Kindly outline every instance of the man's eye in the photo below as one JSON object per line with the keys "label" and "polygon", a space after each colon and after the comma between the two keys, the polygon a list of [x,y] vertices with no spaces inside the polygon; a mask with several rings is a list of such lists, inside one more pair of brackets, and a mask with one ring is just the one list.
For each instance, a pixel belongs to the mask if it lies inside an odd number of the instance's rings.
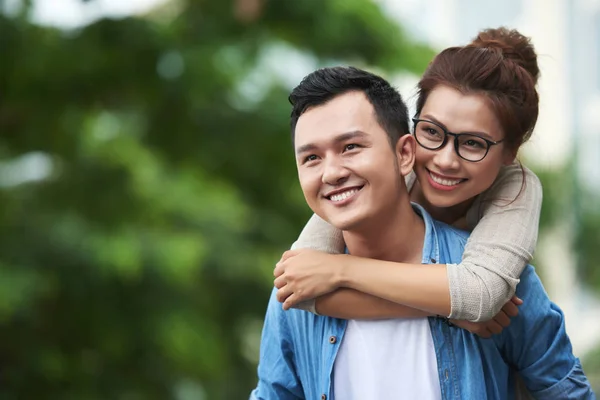
{"label": "man's eye", "polygon": [[313,154],[314,155],[310,155],[306,157],[305,157],[304,161],[305,163],[308,162],[313,161],[317,159],[317,156]]}
{"label": "man's eye", "polygon": [[347,151],[353,150],[359,148],[359,145],[355,144],[349,144],[345,146],[344,150]]}

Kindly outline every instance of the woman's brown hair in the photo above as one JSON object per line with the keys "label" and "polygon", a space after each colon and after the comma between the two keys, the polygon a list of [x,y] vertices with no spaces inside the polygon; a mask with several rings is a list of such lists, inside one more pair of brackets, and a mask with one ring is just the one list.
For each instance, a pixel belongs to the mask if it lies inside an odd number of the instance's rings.
{"label": "woman's brown hair", "polygon": [[517,31],[504,28],[482,30],[471,43],[465,46],[446,48],[432,60],[418,84],[418,95],[416,107],[417,115],[420,113],[431,91],[440,85],[452,87],[466,94],[481,94],[488,99],[502,127],[507,148],[516,153],[520,146],[529,139],[537,121],[539,97],[535,87],[540,73],[534,48],[529,39]]}

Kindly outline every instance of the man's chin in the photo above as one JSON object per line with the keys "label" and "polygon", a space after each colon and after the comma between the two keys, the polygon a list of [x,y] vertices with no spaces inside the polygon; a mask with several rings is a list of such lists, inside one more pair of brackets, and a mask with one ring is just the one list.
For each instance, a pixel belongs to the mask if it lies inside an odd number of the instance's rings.
{"label": "man's chin", "polygon": [[358,229],[361,225],[363,221],[363,218],[353,217],[343,217],[335,216],[328,219],[326,217],[325,220],[327,221],[334,227],[339,230],[344,231],[350,231]]}
{"label": "man's chin", "polygon": [[368,215],[362,207],[356,207],[338,208],[332,207],[328,204],[317,210],[313,209],[321,218],[337,229],[340,230],[346,231],[355,229],[363,224],[368,219]]}

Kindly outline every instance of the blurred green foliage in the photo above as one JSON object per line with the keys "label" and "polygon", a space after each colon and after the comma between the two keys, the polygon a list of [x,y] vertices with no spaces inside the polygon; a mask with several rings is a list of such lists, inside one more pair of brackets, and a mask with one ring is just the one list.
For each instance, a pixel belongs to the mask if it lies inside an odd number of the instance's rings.
{"label": "blurred green foliage", "polygon": [[566,218],[573,227],[574,234],[572,246],[577,264],[577,274],[580,280],[584,282],[586,286],[598,295],[600,291],[600,269],[597,261],[600,257],[600,207],[600,196],[592,190],[582,185],[577,178],[578,173],[575,168],[575,159],[571,161],[563,170],[537,171],[538,176],[542,182],[544,194],[540,225],[540,233],[546,231]]}
{"label": "blurred green foliage", "polygon": [[258,342],[275,262],[296,236],[309,214],[297,185],[289,134],[287,96],[292,84],[314,67],[336,63],[375,66],[390,73],[402,70],[420,74],[433,52],[411,40],[370,0],[286,1],[241,0],[173,1],[141,18],[103,19],[80,29],[66,30],[38,26],[30,22],[30,1],[15,15],[0,15],[0,316],[0,399],[162,399],[245,399],[255,383]]}
{"label": "blurred green foliage", "polygon": [[[0,16],[0,399],[148,400],[244,399],[255,384],[259,337],[275,261],[296,237],[309,212],[298,187],[289,134],[287,96],[292,85],[316,66],[350,64],[383,70],[388,76],[400,71],[421,74],[433,51],[413,41],[370,0],[203,0],[172,0],[144,17],[101,20],[80,29],[62,30],[31,24],[29,0],[18,14]],[[599,257],[600,215],[595,207],[597,197],[580,194],[576,248],[579,256],[581,278],[600,290]],[[545,192],[541,230],[548,229],[571,203],[573,170],[540,174]],[[600,376],[599,352],[585,359],[589,376]]]}

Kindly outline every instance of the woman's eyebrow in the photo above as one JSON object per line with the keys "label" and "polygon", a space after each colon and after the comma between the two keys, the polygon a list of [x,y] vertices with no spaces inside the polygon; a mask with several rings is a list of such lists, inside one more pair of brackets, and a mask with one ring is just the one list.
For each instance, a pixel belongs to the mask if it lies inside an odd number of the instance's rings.
{"label": "woman's eyebrow", "polygon": [[[468,134],[472,134],[480,136],[492,141],[493,141],[497,140],[493,138],[489,133],[481,131],[463,131],[459,132],[453,132],[451,133],[462,134],[460,133]],[[439,125],[445,129],[449,131],[450,131],[447,127],[446,125],[441,122],[436,118],[430,114],[426,114],[421,117],[421,119],[426,119]]]}

